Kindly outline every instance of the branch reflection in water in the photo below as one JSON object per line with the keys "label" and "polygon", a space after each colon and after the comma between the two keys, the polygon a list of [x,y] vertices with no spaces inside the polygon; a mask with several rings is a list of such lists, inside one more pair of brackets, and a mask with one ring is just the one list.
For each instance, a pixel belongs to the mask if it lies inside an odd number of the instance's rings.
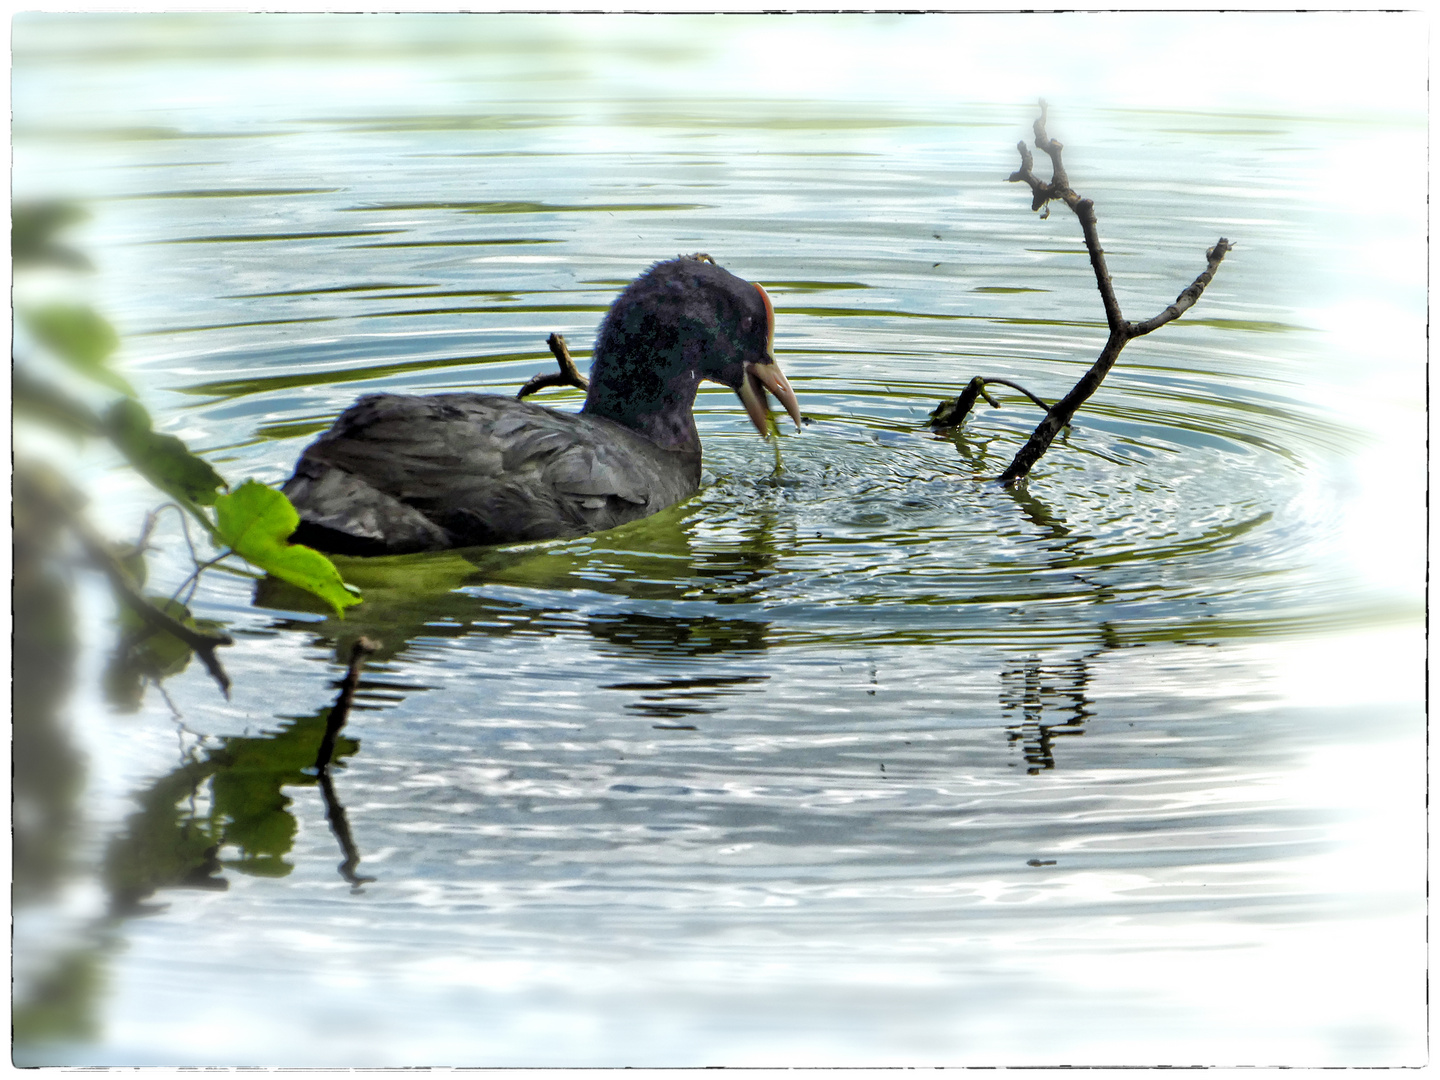
{"label": "branch reflection in water", "polygon": [[340,873],[352,886],[352,892],[359,892],[364,883],[376,881],[375,877],[363,877],[355,873],[361,859],[349,827],[348,818],[335,793],[329,770],[338,736],[346,722],[360,678],[361,669],[365,658],[379,649],[379,643],[363,637],[352,643],[346,675],[341,683],[339,694],[326,719],[326,727],[314,764],[324,800],[327,819],[345,857],[339,867]]}

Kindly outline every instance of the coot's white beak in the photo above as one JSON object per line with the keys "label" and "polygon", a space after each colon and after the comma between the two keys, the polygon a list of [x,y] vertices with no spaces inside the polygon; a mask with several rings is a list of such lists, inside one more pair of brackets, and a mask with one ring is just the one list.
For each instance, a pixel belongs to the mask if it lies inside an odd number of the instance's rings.
{"label": "coot's white beak", "polygon": [[773,348],[774,328],[774,313],[770,298],[760,285],[754,284],[764,302],[767,318],[767,360],[763,362],[749,362],[744,365],[744,377],[738,393],[752,422],[762,437],[769,436],[769,413],[766,391],[774,394],[795,422],[797,429],[801,428],[801,415],[796,395],[775,360]]}

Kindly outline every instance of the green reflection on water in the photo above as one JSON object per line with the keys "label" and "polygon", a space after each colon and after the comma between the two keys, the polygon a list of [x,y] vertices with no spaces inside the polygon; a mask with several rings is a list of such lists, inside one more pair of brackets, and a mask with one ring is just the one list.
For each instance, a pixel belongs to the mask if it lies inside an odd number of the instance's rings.
{"label": "green reflection on water", "polygon": [[176,389],[185,394],[229,399],[297,387],[336,384],[389,377],[394,375],[469,366],[481,367],[507,363],[533,362],[542,363],[549,358],[549,354],[536,352],[478,356],[451,357],[373,365],[339,370],[299,372],[244,379],[217,380]]}
{"label": "green reflection on water", "polygon": [[338,188],[273,188],[198,189],[188,190],[178,190],[111,196],[110,200],[135,200],[239,198],[283,197],[287,196],[331,194],[344,189]]}
{"label": "green reflection on water", "polygon": [[472,214],[590,213],[643,211],[650,212],[679,212],[714,208],[704,204],[682,203],[642,203],[636,202],[614,203],[564,204],[533,201],[429,201],[423,202],[386,203],[342,208],[350,212],[374,212],[436,210],[449,210]]}
{"label": "green reflection on water", "polygon": [[[142,903],[163,888],[224,889],[226,869],[267,877],[287,875],[293,868],[286,858],[293,846],[297,826],[284,787],[316,785],[313,767],[330,711],[327,707],[308,717],[284,718],[278,731],[257,737],[225,737],[134,795],[141,809],[127,818],[105,855],[103,876],[115,915],[139,914]],[[336,742],[335,760],[357,753],[358,741],[342,736]]]}
{"label": "green reflection on water", "polygon": [[530,245],[563,243],[557,239],[527,238],[502,238],[498,239],[465,239],[380,242],[348,245],[353,248],[411,248]]}
{"label": "green reflection on water", "polygon": [[1314,328],[1275,321],[1230,319],[1226,318],[1186,317],[1175,325],[1192,325],[1207,326],[1230,330],[1238,330],[1271,333],[1280,333],[1300,331],[1309,332],[1318,332]]}
{"label": "green reflection on water", "polygon": [[223,234],[204,236],[171,238],[149,241],[154,244],[197,244],[220,243],[281,242],[305,240],[334,239],[395,234],[405,230],[328,230],[305,232],[238,234]]}
{"label": "green reflection on water", "polygon": [[355,293],[365,293],[383,290],[404,289],[423,289],[431,287],[431,283],[366,283],[301,289],[281,290],[262,292],[229,294],[219,299],[252,299],[276,297]]}
{"label": "green reflection on water", "polygon": [[839,290],[870,289],[874,286],[860,282],[838,281],[820,281],[766,280],[764,284],[767,290],[777,292],[809,292]]}

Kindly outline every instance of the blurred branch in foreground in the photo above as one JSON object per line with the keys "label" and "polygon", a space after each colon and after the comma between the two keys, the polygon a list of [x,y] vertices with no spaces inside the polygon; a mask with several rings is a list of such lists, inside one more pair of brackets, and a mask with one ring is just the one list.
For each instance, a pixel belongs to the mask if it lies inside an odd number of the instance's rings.
{"label": "blurred branch in foreground", "polygon": [[[215,649],[233,643],[229,635],[195,621],[179,594],[194,587],[203,571],[238,560],[323,598],[337,615],[359,601],[325,555],[284,541],[294,524],[294,511],[283,494],[251,479],[232,491],[213,467],[174,436],[156,432],[133,387],[109,363],[121,340],[107,321],[85,304],[48,298],[40,302],[25,299],[22,286],[15,302],[16,344],[11,374],[17,446],[24,446],[36,430],[80,443],[103,440],[189,520],[197,524],[218,553],[202,562],[185,532],[194,569],[173,597],[145,593],[146,553],[156,514],[148,514],[140,541],[120,549],[97,530],[84,514],[85,497],[57,466],[32,452],[15,460],[15,487],[53,533],[48,543],[36,544],[16,535],[39,560],[63,558],[64,537],[73,538],[87,562],[104,573],[121,608],[122,655],[148,650],[150,658],[136,663],[153,680],[182,669],[193,651],[227,696],[230,684]],[[45,202],[12,206],[12,256],[17,273],[46,266],[74,272],[92,269],[88,259],[58,239],[56,233],[87,218],[83,209],[67,203]],[[98,394],[112,397],[103,411],[87,402]],[[19,619],[42,615],[16,610]]]}

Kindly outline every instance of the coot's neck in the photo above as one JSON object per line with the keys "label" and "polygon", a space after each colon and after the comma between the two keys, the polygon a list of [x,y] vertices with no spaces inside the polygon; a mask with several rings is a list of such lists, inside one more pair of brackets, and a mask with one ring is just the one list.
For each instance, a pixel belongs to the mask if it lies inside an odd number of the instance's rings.
{"label": "coot's neck", "polygon": [[692,411],[700,379],[699,372],[692,366],[666,372],[651,359],[631,356],[605,356],[597,353],[591,371],[590,386],[582,412],[606,418],[623,425],[669,451],[700,453],[700,442]]}

